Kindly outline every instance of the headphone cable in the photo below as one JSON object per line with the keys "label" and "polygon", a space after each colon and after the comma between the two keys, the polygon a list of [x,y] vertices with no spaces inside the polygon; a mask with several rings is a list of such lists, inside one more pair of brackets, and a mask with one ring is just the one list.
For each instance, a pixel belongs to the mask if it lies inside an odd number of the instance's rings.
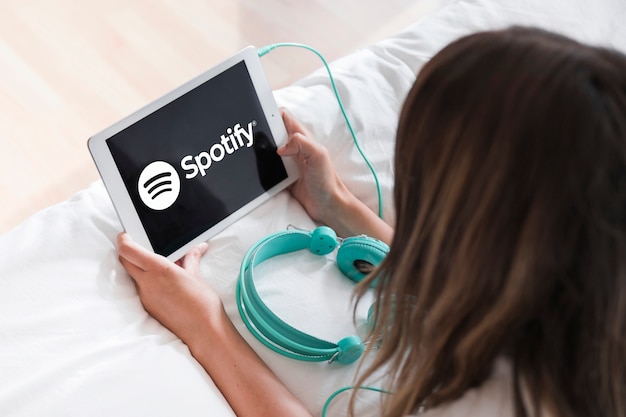
{"label": "headphone cable", "polygon": [[323,407],[321,416],[326,417],[327,415],[328,409],[332,401],[339,395],[347,391],[352,390],[366,390],[375,392],[383,394],[393,394],[390,391],[380,388],[368,386],[347,386],[340,388],[333,392],[327,399]]}
{"label": "headphone cable", "polygon": [[305,49],[312,52],[320,58],[329,76],[330,82],[342,114],[357,150],[367,165],[374,178],[377,192],[378,204],[378,215],[381,219],[383,216],[383,211],[382,192],[378,176],[373,166],[365,154],[360,145],[355,132],[350,122],[336,86],[334,78],[327,62],[320,52],[314,48],[305,44],[288,42],[281,42],[268,45],[258,48],[257,51],[259,57],[262,57],[271,51],[278,47],[295,47]]}

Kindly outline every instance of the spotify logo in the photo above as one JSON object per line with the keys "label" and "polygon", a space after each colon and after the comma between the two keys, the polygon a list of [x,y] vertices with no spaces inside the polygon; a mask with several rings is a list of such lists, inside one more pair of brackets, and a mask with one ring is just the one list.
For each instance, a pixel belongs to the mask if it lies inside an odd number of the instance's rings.
{"label": "spotify logo", "polygon": [[[226,133],[221,135],[219,139],[205,150],[196,155],[187,155],[182,158],[180,164],[185,174],[185,179],[192,180],[200,174],[200,178],[205,177],[209,168],[213,165],[220,162],[240,149],[253,147],[254,141],[254,134],[253,129],[258,123],[253,120],[243,126],[239,123],[226,129]],[[145,205],[154,210],[165,210],[174,204],[180,192],[181,181],[177,172],[173,166],[163,161],[155,161],[146,166],[140,175],[138,183],[139,196]]]}
{"label": "spotify logo", "polygon": [[173,166],[166,162],[162,161],[155,161],[146,166],[140,174],[138,184],[138,190],[140,198],[146,206],[154,210],[164,210],[170,207],[176,200],[180,191],[180,178]]}

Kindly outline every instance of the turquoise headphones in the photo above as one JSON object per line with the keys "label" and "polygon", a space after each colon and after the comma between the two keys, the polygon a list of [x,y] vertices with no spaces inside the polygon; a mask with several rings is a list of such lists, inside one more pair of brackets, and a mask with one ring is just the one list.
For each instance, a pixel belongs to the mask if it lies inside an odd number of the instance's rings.
{"label": "turquoise headphones", "polygon": [[254,268],[269,258],[279,255],[307,249],[314,254],[322,256],[332,253],[339,245],[336,263],[342,273],[355,282],[359,282],[384,259],[390,248],[386,244],[376,239],[365,236],[356,236],[343,239],[339,238],[331,228],[323,226],[310,231],[288,230],[269,235],[252,246],[244,256],[237,285],[237,305],[243,321],[252,334],[263,344],[274,351],[290,358],[312,362],[325,361],[349,364],[357,360],[364,352],[364,344],[358,336],[347,336],[335,343],[323,340],[302,332],[287,324],[271,311],[259,296],[254,283]]}

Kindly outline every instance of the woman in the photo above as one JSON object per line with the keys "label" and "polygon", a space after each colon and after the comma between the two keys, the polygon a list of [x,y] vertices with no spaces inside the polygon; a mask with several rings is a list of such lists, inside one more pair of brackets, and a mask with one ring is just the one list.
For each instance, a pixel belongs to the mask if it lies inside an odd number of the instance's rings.
{"label": "woman", "polygon": [[[341,235],[367,234],[390,243],[391,251],[377,272],[377,322],[371,337],[384,340],[364,378],[383,366],[388,370],[390,391],[381,413],[385,416],[405,416],[426,409],[426,415],[626,416],[626,58],[618,52],[586,46],[560,36],[535,29],[513,28],[502,31],[481,33],[462,38],[442,50],[422,69],[406,100],[399,122],[395,163],[395,201],[397,220],[393,230],[353,196],[337,177],[325,149],[287,112],[283,117],[291,140],[278,153],[296,158],[303,174],[291,190],[313,219],[332,227]],[[175,265],[138,247],[123,233],[118,238],[120,260],[134,279],[145,308],[181,338],[208,372],[238,415],[309,415],[238,334],[225,314],[218,296],[199,278],[198,263],[207,246],[201,244]],[[361,295],[368,286],[367,280],[359,287]]]}

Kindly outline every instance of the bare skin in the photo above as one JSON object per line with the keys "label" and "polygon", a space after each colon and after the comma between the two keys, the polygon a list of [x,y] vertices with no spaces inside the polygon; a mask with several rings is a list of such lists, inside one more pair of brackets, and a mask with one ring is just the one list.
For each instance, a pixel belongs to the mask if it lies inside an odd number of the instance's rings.
{"label": "bare skin", "polygon": [[290,192],[302,205],[313,219],[331,227],[341,236],[346,237],[361,234],[365,234],[383,241],[389,245],[393,236],[393,229],[352,194],[337,176],[326,148],[318,144],[309,131],[296,119],[283,109],[283,117],[289,138],[287,144],[278,149],[278,155],[296,158],[302,178],[291,186]]}
{"label": "bare skin", "polygon": [[[199,275],[199,262],[209,246],[203,243],[194,248],[178,262],[174,263],[139,246],[125,232],[117,236],[118,253],[121,263],[133,279],[144,307],[150,314],[187,344],[192,354],[209,374],[238,416],[311,416],[304,406],[283,384],[240,335],[226,314],[219,296]],[[349,191],[336,174],[327,150],[317,143],[303,125],[284,110],[283,116],[289,137],[288,143],[278,150],[279,155],[296,158],[302,176],[290,189],[291,193],[303,206],[312,218],[333,228],[342,236],[366,234],[389,243],[393,235],[393,229],[381,220]]]}

